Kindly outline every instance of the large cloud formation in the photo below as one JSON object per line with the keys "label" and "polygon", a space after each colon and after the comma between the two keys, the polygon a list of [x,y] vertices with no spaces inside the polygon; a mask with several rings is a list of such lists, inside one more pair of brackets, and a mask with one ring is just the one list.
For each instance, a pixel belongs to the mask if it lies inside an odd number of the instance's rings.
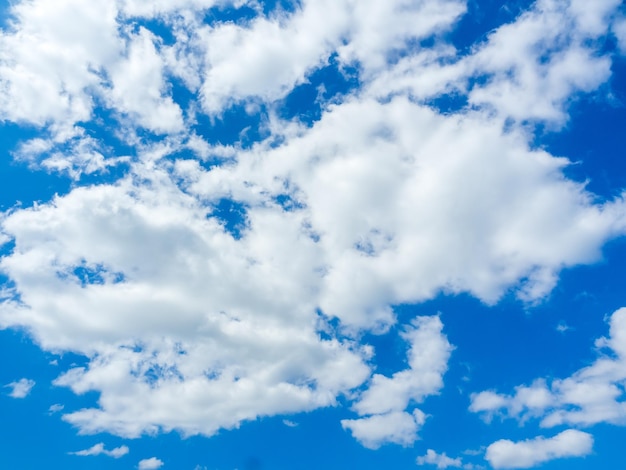
{"label": "large cloud formation", "polygon": [[[400,328],[409,346],[408,369],[387,377],[374,373],[372,348],[358,341],[364,332],[384,334],[397,323],[392,306],[429,300],[440,293],[468,293],[491,305],[511,290],[526,303],[544,298],[555,285],[561,269],[598,260],[604,243],[626,232],[626,208],[622,197],[601,202],[581,184],[567,179],[562,171],[571,162],[533,147],[530,126],[537,122],[556,129],[567,121],[567,105],[580,93],[592,92],[610,78],[611,54],[601,49],[600,39],[624,28],[617,10],[621,1],[543,0],[466,51],[458,51],[445,39],[467,8],[458,0],[306,1],[267,13],[259,3],[198,0],[101,2],[32,0],[13,4],[12,18],[0,36],[0,118],[36,127],[38,135],[16,148],[16,159],[71,175],[77,182],[69,192],[31,206],[9,209],[0,219],[5,246],[0,268],[8,280],[1,294],[0,327],[25,327],[44,350],[77,352],[88,358],[88,365],[65,371],[55,382],[78,393],[97,391],[100,397],[97,408],[70,411],[64,418],[86,432],[109,432],[128,437],[175,429],[185,434],[210,435],[255,417],[298,412],[336,404],[339,396],[349,397],[360,418],[342,422],[364,444],[374,448],[386,442],[412,444],[425,416],[411,405],[440,390],[451,350],[438,317],[421,317]],[[318,92],[319,119],[312,123],[282,119],[278,110],[285,97],[317,71],[334,68],[339,75],[356,70],[358,86],[339,96]],[[226,145],[203,135],[199,122],[214,123],[235,108],[258,120],[258,139],[251,145]],[[206,12],[247,7],[256,13],[252,20],[205,23]],[[111,166],[125,167],[124,176],[92,185],[80,184],[84,174],[104,175]],[[237,231],[225,221],[218,208],[225,201],[240,209]],[[448,96],[465,103],[444,114],[430,102]],[[489,452],[493,462],[504,462],[502,451],[522,444],[495,443]],[[548,416],[545,422],[580,423],[570,411]],[[566,403],[562,382],[546,393],[553,402]],[[516,397],[500,397],[499,405],[512,407]],[[159,31],[148,30],[148,19],[159,22]]]}

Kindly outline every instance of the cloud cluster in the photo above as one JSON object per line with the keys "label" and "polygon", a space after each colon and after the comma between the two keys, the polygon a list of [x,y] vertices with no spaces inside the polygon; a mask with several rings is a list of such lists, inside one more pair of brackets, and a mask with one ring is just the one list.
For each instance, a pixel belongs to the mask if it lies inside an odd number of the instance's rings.
{"label": "cloud cluster", "polygon": [[[0,238],[8,248],[0,260],[0,270],[10,281],[0,293],[0,328],[25,327],[43,349],[83,354],[88,364],[65,371],[54,383],[80,393],[99,392],[98,407],[69,411],[63,417],[86,433],[109,432],[128,437],[168,430],[208,435],[258,417],[299,412],[336,404],[339,396],[357,397],[351,405],[360,418],[341,423],[365,445],[374,448],[388,442],[411,445],[426,416],[412,406],[440,390],[452,347],[443,334],[440,317],[419,317],[400,327],[409,346],[408,368],[389,377],[373,373],[375,350],[359,341],[365,331],[384,335],[397,321],[393,305],[426,301],[441,293],[468,293],[491,305],[511,291],[526,303],[543,299],[554,287],[563,268],[599,260],[604,243],[626,232],[626,210],[622,196],[602,203],[582,185],[563,176],[569,161],[532,146],[528,120],[560,126],[567,118],[567,104],[581,92],[591,92],[610,77],[610,56],[602,52],[599,40],[610,33],[619,1],[542,0],[514,21],[495,30],[467,53],[458,52],[444,37],[465,11],[464,1],[300,1],[296,7],[263,13],[256,2],[217,2],[206,0],[91,2],[34,0],[14,3],[10,25],[0,33],[0,120],[35,126],[39,134],[16,148],[15,157],[72,175],[78,183],[68,193],[29,207],[15,208],[0,217]],[[619,360],[607,360],[548,390],[543,381],[518,391],[519,399],[487,393],[474,397],[474,411],[510,408],[513,414],[533,413],[555,403],[574,404],[581,388],[600,377],[606,397],[615,397]],[[359,86],[322,105],[319,119],[310,125],[279,119],[280,101],[330,63],[357,70]],[[233,105],[260,116],[263,137],[253,144],[225,147],[200,132],[200,117],[209,129]],[[592,422],[601,410],[582,403],[584,413],[563,408],[546,417],[547,424]],[[257,13],[251,20],[205,22],[206,14],[247,4]],[[91,185],[80,185],[83,174],[97,174],[120,162],[128,166],[123,176]],[[442,114],[429,100],[457,96],[467,104],[457,111]],[[239,208],[240,221],[227,220],[219,209],[224,202]],[[512,444],[495,444],[491,454],[496,463]],[[166,33],[149,30],[145,19],[156,19]],[[139,468],[159,468],[163,463],[153,457]]]}
{"label": "cloud cluster", "polygon": [[610,334],[608,338],[600,338],[596,343],[599,348],[606,348],[608,354],[603,354],[590,365],[579,370],[569,377],[562,379],[538,379],[528,386],[518,386],[513,394],[509,395],[486,391],[473,395],[470,410],[482,414],[487,417],[500,414],[523,421],[531,418],[540,420],[540,425],[547,428],[561,425],[590,426],[599,423],[626,424],[626,403],[623,398],[626,373],[626,308],[621,308],[610,316]]}

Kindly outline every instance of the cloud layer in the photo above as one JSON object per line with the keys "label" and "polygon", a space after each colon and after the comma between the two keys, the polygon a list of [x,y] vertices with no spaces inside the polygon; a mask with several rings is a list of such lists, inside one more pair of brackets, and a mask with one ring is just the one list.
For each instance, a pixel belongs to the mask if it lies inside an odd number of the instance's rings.
{"label": "cloud layer", "polygon": [[[533,125],[554,129],[567,124],[569,104],[583,93],[592,93],[610,79],[612,55],[601,47],[608,36],[624,43],[620,1],[542,0],[465,51],[446,41],[467,8],[458,0],[306,1],[265,13],[258,3],[204,0],[92,2],[35,0],[13,4],[9,24],[0,34],[0,119],[35,129],[13,152],[22,163],[71,176],[76,184],[50,200],[14,208],[0,215],[1,272],[9,280],[0,292],[0,328],[25,328],[45,351],[79,353],[87,364],[64,371],[54,383],[80,394],[95,390],[99,395],[97,407],[67,411],[63,418],[85,433],[107,432],[127,437],[172,430],[209,436],[262,416],[285,415],[348,402],[358,417],[341,422],[364,446],[376,448],[386,443],[412,445],[427,416],[417,405],[441,390],[452,348],[439,316],[421,316],[398,323],[394,306],[428,301],[440,294],[469,294],[490,305],[511,293],[527,304],[543,300],[554,288],[563,269],[600,260],[603,244],[626,233],[624,196],[604,201],[564,175],[571,162],[534,145]],[[542,418],[544,427],[624,421],[620,395],[623,311],[613,314],[610,338],[603,342],[618,358],[605,358],[563,381],[538,381],[507,396],[488,391],[473,396],[471,411]],[[487,459],[495,468],[510,468],[514,458],[528,466],[554,458],[588,453],[591,436],[571,430],[550,438],[517,443],[499,440],[487,449]],[[309,106],[320,110],[313,122],[281,115],[287,98],[322,70],[354,81],[352,88],[331,95],[321,82]],[[360,341],[365,333],[385,334],[394,330],[408,346],[407,368],[388,376],[376,372],[376,350]],[[232,112],[256,123],[236,130],[234,144],[210,135]],[[231,21],[204,21],[209,10],[218,18],[228,8],[238,11],[246,4],[256,15]],[[460,467],[461,462],[430,450],[421,463]],[[12,383],[14,397],[25,397],[34,383]],[[163,463],[155,458],[141,461],[138,468],[159,468]],[[113,454],[99,444],[79,455]],[[446,113],[434,104],[435,98],[451,105]]]}

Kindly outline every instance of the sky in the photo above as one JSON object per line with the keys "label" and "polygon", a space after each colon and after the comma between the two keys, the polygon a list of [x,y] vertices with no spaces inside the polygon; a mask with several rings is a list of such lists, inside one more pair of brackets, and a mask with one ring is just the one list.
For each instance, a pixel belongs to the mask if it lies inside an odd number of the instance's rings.
{"label": "sky", "polygon": [[622,468],[626,433],[626,168],[623,138],[626,121],[626,5],[620,0],[267,0],[12,0],[0,4],[0,468],[247,470],[381,469],[559,469]]}

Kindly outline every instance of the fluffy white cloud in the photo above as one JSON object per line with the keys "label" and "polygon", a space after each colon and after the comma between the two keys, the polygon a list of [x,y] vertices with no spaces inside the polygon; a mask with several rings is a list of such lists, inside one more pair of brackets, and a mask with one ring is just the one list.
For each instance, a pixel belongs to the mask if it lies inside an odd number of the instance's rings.
{"label": "fluffy white cloud", "polygon": [[395,443],[410,446],[417,438],[417,434],[426,419],[422,410],[415,409],[412,414],[404,410],[412,403],[421,403],[426,396],[437,393],[443,385],[443,375],[447,369],[447,364],[452,348],[442,331],[443,326],[438,316],[431,317],[417,317],[401,336],[409,344],[408,357],[409,369],[395,373],[391,378],[375,373],[368,387],[352,407],[361,416],[367,416],[356,420],[342,420],[342,427],[350,430],[353,436],[367,448],[377,448],[386,443]]}
{"label": "fluffy white cloud", "polygon": [[[82,353],[88,364],[65,371],[55,382],[78,393],[99,392],[96,408],[69,411],[65,418],[85,432],[110,432],[125,436],[173,430],[209,435],[261,416],[298,412],[336,404],[338,396],[357,397],[354,407],[360,418],[341,423],[370,448],[392,441],[406,446],[415,440],[425,414],[410,408],[441,388],[451,348],[438,317],[417,319],[403,328],[410,366],[388,378],[376,373],[361,396],[354,392],[371,376],[371,348],[357,343],[364,330],[384,334],[396,321],[392,306],[429,300],[440,293],[468,293],[490,304],[513,289],[524,302],[542,299],[554,286],[562,268],[597,261],[605,242],[626,232],[626,212],[622,197],[600,204],[583,186],[564,177],[567,160],[530,147],[527,130],[508,123],[507,118],[563,121],[566,102],[580,91],[590,91],[609,77],[609,58],[596,52],[593,39],[604,35],[615,0],[589,3],[544,0],[462,57],[440,37],[465,11],[463,1],[302,1],[292,12],[280,11],[245,22],[200,24],[205,9],[231,3],[206,0],[90,2],[33,0],[14,4],[12,24],[0,36],[0,119],[43,126],[44,131],[18,148],[15,156],[79,177],[124,160],[128,174],[115,182],[78,187],[43,204],[2,214],[0,240],[16,243],[0,261],[0,269],[11,281],[1,292],[0,327],[24,327],[44,349]],[[364,86],[334,104],[324,103],[320,119],[311,128],[274,118],[271,107],[333,56],[343,65],[356,65]],[[263,125],[271,137],[245,150],[204,141],[190,127],[199,113],[218,114],[237,100],[271,110]],[[476,412],[509,405],[513,414],[533,414],[555,398],[538,384],[517,390],[515,400],[492,393],[475,399]],[[445,116],[419,101],[455,89],[475,107]],[[88,131],[86,123],[133,146],[136,158],[107,154],[104,143]],[[231,234],[216,205],[225,198],[243,207],[240,234]],[[140,18],[157,17],[175,40],[173,45],[135,23]],[[228,163],[210,168],[188,157],[190,150],[200,157],[228,157]],[[173,88],[182,84],[190,94],[189,103],[176,102]],[[576,384],[562,382],[563,396],[577,397]],[[551,419],[554,423],[576,421],[570,411]],[[431,37],[435,46],[415,48],[413,43]],[[489,80],[471,85],[471,79],[485,74]],[[612,381],[604,396],[616,392]]]}
{"label": "fluffy white cloud", "polygon": [[23,378],[18,381],[9,383],[3,387],[11,389],[9,396],[20,399],[24,398],[30,394],[31,390],[35,385],[35,381]]}
{"label": "fluffy white cloud", "polygon": [[403,49],[408,41],[420,39],[449,28],[464,10],[464,3],[458,0],[395,0],[387,2],[343,0],[314,0],[301,2],[292,15],[257,19],[249,25],[228,24],[213,28],[205,28],[201,34],[207,45],[207,70],[202,90],[205,108],[212,113],[217,113],[227,104],[250,97],[256,97],[271,101],[286,95],[287,91],[305,80],[307,72],[325,64],[334,51],[343,63],[361,65],[366,76],[384,67],[394,54]]}
{"label": "fluffy white cloud", "polygon": [[160,468],[165,464],[161,460],[155,457],[152,457],[148,459],[144,459],[139,462],[138,467],[139,470],[155,470]]}
{"label": "fluffy white cloud", "polygon": [[32,123],[40,126],[52,121],[62,126],[89,119],[93,105],[92,90],[99,85],[102,67],[114,61],[122,47],[117,32],[115,2],[101,2],[93,4],[79,0],[61,0],[53,4],[46,1],[15,2],[10,8],[13,18],[8,29],[0,33],[0,119]]}
{"label": "fluffy white cloud", "polygon": [[[590,92],[606,81],[611,75],[611,58],[601,53],[599,38],[609,35],[614,14],[621,0],[604,0],[595,2],[540,0],[514,21],[492,31],[483,43],[475,45],[470,54],[461,57],[452,46],[444,44],[406,56],[395,65],[375,77],[369,85],[368,91],[375,96],[383,97],[406,91],[417,99],[426,100],[449,93],[458,98],[466,96],[470,105],[490,110],[501,117],[520,122],[531,120],[545,121],[556,128],[567,121],[567,108],[576,94]],[[613,30],[621,38],[620,27],[618,23]]]}
{"label": "fluffy white cloud", "polygon": [[607,17],[621,4],[620,0],[606,0],[594,2],[539,0],[531,11],[524,13],[516,22],[500,27],[490,35],[486,45],[467,61],[475,74],[491,74],[486,84],[474,87],[469,94],[470,103],[478,105],[490,105],[498,112],[517,120],[532,119],[555,121],[561,124],[567,117],[563,109],[574,92],[590,92],[609,78],[611,62],[609,58],[598,55],[593,39],[608,34]]}
{"label": "fluffy white cloud", "polygon": [[80,456],[93,456],[104,455],[115,458],[120,458],[129,453],[129,448],[125,445],[109,450],[105,449],[104,443],[98,443],[88,449],[83,450],[69,453],[69,454]]}
{"label": "fluffy white cloud", "polygon": [[579,370],[570,377],[548,381],[544,379],[538,379],[529,386],[517,386],[514,394],[508,395],[487,391],[472,395],[470,410],[489,417],[496,413],[503,413],[507,416],[522,420],[533,418],[540,419],[542,427],[551,427],[564,424],[582,426],[588,426],[598,423],[605,422],[622,425],[626,424],[626,403],[623,399],[624,388],[623,384],[626,377],[626,308],[622,308],[613,313],[610,320],[610,337],[597,340],[598,346],[607,348],[611,354],[603,355],[592,364]]}
{"label": "fluffy white cloud", "polygon": [[417,438],[417,434],[419,430],[425,422],[425,416],[421,411],[416,409],[413,413],[401,411],[393,411],[388,413],[375,415],[363,418],[351,420],[341,420],[342,428],[349,430],[354,438],[356,439],[364,446],[371,449],[378,449],[382,444],[392,443],[407,446],[413,444]]}
{"label": "fluffy white cloud", "polygon": [[331,108],[315,126],[288,140],[284,145],[271,150],[260,146],[240,158],[239,164],[207,172],[186,167],[180,174],[189,180],[189,192],[211,199],[215,192],[232,196],[250,204],[258,204],[269,196],[288,195],[304,207],[301,211],[319,239],[320,256],[326,268],[320,299],[321,309],[348,324],[364,326],[394,322],[387,305],[427,300],[439,292],[469,292],[490,304],[524,278],[517,295],[526,300],[539,299],[553,288],[561,267],[598,260],[603,241],[624,231],[623,201],[619,199],[598,207],[582,185],[566,180],[561,171],[569,162],[538,150],[530,150],[523,132],[502,132],[502,122],[479,113],[445,117],[402,97],[382,104],[372,100],[353,100]]}
{"label": "fluffy white cloud", "polygon": [[590,434],[571,429],[562,432],[551,438],[540,437],[530,440],[515,442],[508,440],[502,440],[495,442],[488,447],[486,453],[486,459],[496,469],[530,468],[555,459],[571,457],[582,457],[591,453],[593,446],[593,438]]}
{"label": "fluffy white cloud", "polygon": [[442,333],[443,324],[438,316],[432,317],[417,317],[412,323],[401,335],[410,346],[407,356],[409,368],[394,374],[391,378],[378,374],[374,374],[368,387],[363,393],[353,407],[360,415],[382,414],[394,411],[403,411],[411,402],[421,403],[425,397],[437,393],[443,386],[443,375],[447,369],[447,364],[452,348],[446,337]]}
{"label": "fluffy white cloud", "polygon": [[168,133],[180,131],[183,125],[181,108],[168,96],[164,96],[163,59],[156,49],[154,36],[144,28],[140,28],[139,33],[131,35],[129,39],[126,57],[112,65],[109,69],[111,90],[106,90],[105,94],[111,102],[113,108],[123,113],[128,114],[141,126],[159,133]]}

